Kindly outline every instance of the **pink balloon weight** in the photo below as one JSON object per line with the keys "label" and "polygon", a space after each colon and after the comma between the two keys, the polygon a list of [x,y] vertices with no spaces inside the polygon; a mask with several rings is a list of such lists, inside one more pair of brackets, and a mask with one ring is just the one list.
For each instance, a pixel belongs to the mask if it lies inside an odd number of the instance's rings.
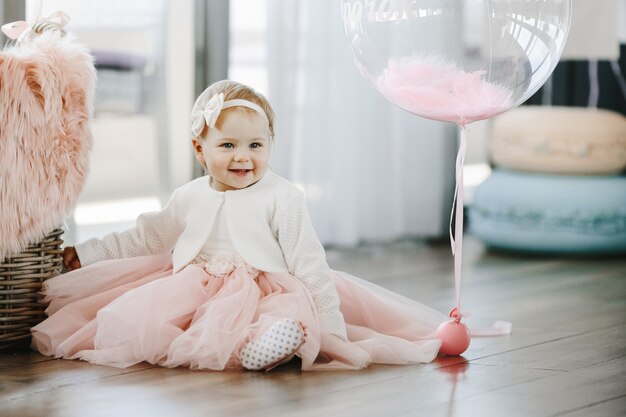
{"label": "pink balloon weight", "polygon": [[455,356],[459,355],[466,351],[469,346],[471,338],[470,332],[466,325],[460,322],[454,321],[447,321],[438,326],[435,336],[441,340],[440,352],[446,355]]}
{"label": "pink balloon weight", "polygon": [[414,114],[436,120],[453,122],[462,125],[494,116],[522,103],[541,87],[553,71],[560,58],[568,35],[571,17],[571,0],[530,1],[526,0],[342,0],[342,14],[345,32],[358,68],[367,81],[387,99],[398,106]]}

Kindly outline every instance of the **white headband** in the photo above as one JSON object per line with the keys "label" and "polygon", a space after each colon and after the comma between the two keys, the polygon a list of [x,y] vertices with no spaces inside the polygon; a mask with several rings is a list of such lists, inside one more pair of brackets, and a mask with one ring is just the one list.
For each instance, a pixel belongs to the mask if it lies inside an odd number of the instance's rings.
{"label": "white headband", "polygon": [[269,125],[269,121],[265,112],[261,107],[254,103],[247,100],[237,99],[224,101],[224,93],[214,95],[208,100],[208,90],[205,90],[198,98],[192,109],[191,118],[191,130],[195,138],[199,138],[204,128],[205,124],[210,127],[214,127],[222,110],[231,107],[239,106],[249,108],[259,113]]}

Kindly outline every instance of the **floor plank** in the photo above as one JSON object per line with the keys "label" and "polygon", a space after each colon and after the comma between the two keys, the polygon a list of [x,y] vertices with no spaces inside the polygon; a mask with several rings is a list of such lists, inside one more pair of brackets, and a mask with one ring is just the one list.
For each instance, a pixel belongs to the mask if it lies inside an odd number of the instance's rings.
{"label": "floor plank", "polygon": [[[528,417],[526,416],[543,417],[562,415],[570,411],[579,411],[585,407],[605,401],[612,400],[624,395],[624,387],[626,383],[626,358],[622,358],[568,372],[558,372],[553,375],[533,381],[517,384],[455,401],[455,411],[452,415],[456,417],[473,416],[489,417],[493,416]],[[444,405],[430,408],[426,406],[422,411],[426,414],[441,415],[448,410]],[[606,416],[618,415],[616,410],[608,409]],[[503,367],[505,373],[517,368]]]}
{"label": "floor plank", "polygon": [[[214,415],[265,415],[284,416],[292,415],[295,409],[301,410],[301,415],[319,415],[324,412],[333,415],[383,415],[391,402],[397,412],[430,404],[447,403],[454,392],[438,389],[442,384],[448,385],[455,375],[426,366],[396,367],[379,366],[362,372],[316,372],[304,375],[294,369],[270,374],[225,372],[221,373],[197,372],[156,368],[39,392],[22,399],[0,403],[4,411],[29,409],[35,415],[54,400],[53,415],[74,416],[85,411],[85,404],[97,401],[100,407],[96,415],[120,415],[131,410],[142,415],[165,416],[181,402],[188,402]],[[512,375],[499,375],[495,367],[479,366],[465,377],[461,376],[455,394],[462,396],[543,377],[555,371],[520,369]],[[33,410],[32,404],[42,405]],[[182,407],[181,411],[194,411]]]}
{"label": "floor plank", "polygon": [[570,371],[625,357],[626,353],[626,333],[622,325],[611,328],[588,332],[578,335],[564,337],[560,339],[515,350],[474,360],[471,363],[512,367],[523,367],[537,369],[544,369]]}
{"label": "floor plank", "polygon": [[[518,384],[543,378],[558,372],[554,371],[527,369],[520,369],[504,374],[494,367],[468,364],[470,365],[457,365],[445,371],[429,369],[425,367],[415,373],[390,380],[380,381],[344,390],[326,392],[319,389],[322,384],[314,384],[315,390],[299,397],[297,401],[297,406],[303,411],[297,415],[310,416],[328,415],[351,416],[369,416],[400,415],[404,414],[415,415],[416,410],[422,410],[429,406],[444,405],[452,403],[458,399],[507,386],[513,386]],[[288,416],[296,407],[296,403],[275,403],[262,408],[271,415]],[[310,385],[309,381],[302,378],[294,382],[299,390],[301,385]],[[252,414],[261,416],[262,412]]]}
{"label": "floor plank", "polygon": [[12,386],[12,390],[0,390],[0,404],[21,398],[28,397],[43,391],[54,390],[60,387],[82,384],[107,378],[152,368],[155,366],[144,363],[125,369],[121,369],[113,367],[97,366],[81,361],[53,360],[35,362],[27,366],[9,368],[2,371],[3,386],[8,383]]}
{"label": "floor plank", "polygon": [[562,414],[558,414],[559,417],[621,417],[626,416],[626,393],[617,398],[599,402],[588,406],[584,406],[574,411],[566,412]]}
{"label": "floor plank", "polygon": [[44,356],[36,352],[30,351],[24,351],[20,352],[0,353],[0,371],[4,376],[4,370],[10,368],[24,366],[24,364],[33,364],[38,362],[49,361],[53,360],[52,358]]}

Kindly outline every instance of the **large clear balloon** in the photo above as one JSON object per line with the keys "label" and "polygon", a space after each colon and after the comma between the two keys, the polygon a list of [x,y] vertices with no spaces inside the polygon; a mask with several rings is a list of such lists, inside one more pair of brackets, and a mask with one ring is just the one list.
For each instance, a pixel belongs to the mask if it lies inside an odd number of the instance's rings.
{"label": "large clear balloon", "polygon": [[364,77],[391,102],[412,113],[432,119],[457,123],[462,125],[494,116],[522,103],[541,87],[556,66],[564,47],[571,19],[571,0],[342,0],[342,10],[345,29],[356,63]]}

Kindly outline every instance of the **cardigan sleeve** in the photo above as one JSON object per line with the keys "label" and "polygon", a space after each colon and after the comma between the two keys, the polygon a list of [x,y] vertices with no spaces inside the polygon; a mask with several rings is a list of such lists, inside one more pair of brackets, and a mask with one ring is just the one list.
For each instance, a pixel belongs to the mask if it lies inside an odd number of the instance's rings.
{"label": "cardigan sleeve", "polygon": [[300,280],[309,291],[316,308],[322,331],[336,335],[346,340],[347,336],[344,319],[339,307],[339,297],[326,260],[325,252],[313,228],[303,194],[299,190],[294,192],[286,201],[282,201],[277,208],[277,217],[276,215],[278,240],[290,273]]}
{"label": "cardigan sleeve", "polygon": [[145,213],[139,216],[134,227],[125,231],[111,233],[100,239],[91,239],[75,246],[81,265],[85,266],[103,260],[124,258],[170,252],[183,230],[177,210],[178,203],[176,198],[177,191],[175,191],[167,204],[161,211]]}

